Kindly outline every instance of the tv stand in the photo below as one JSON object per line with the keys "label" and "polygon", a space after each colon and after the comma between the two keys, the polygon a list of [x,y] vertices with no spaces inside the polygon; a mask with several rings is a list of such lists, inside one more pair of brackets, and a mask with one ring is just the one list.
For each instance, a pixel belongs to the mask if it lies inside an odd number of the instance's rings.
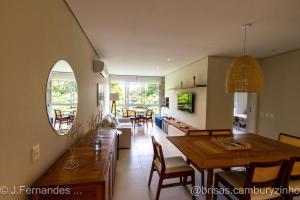
{"label": "tv stand", "polygon": [[174,127],[178,129],[184,133],[186,135],[191,131],[195,131],[200,130],[184,122],[176,120],[177,119],[171,118],[173,119],[164,119],[168,124],[173,126]]}

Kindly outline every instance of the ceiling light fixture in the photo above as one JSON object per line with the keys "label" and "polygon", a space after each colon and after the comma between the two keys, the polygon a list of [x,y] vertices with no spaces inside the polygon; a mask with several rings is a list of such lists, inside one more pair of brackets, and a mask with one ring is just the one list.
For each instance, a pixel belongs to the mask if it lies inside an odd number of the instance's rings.
{"label": "ceiling light fixture", "polygon": [[169,58],[166,60],[170,61],[173,59]]}
{"label": "ceiling light fixture", "polygon": [[238,92],[259,92],[262,90],[263,82],[263,74],[260,66],[254,57],[246,55],[246,50],[247,28],[248,28],[253,24],[245,24],[240,28],[244,29],[244,55],[236,59],[231,65],[227,73],[226,84],[226,91],[227,93]]}

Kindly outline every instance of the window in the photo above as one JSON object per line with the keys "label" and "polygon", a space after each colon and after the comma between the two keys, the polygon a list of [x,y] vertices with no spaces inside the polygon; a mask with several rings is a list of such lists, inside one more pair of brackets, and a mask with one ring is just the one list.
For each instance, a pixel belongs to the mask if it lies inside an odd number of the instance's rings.
{"label": "window", "polygon": [[78,97],[77,90],[77,86],[76,81],[58,80],[52,80],[50,81],[51,89],[51,98],[50,105],[48,105],[52,107],[52,109],[59,109],[64,110],[69,108],[73,106],[77,106],[77,101]]}
{"label": "window", "polygon": [[153,109],[153,110],[155,114],[159,114],[159,84],[139,83],[130,83],[126,82],[128,83],[111,83],[111,92],[114,93],[119,93],[120,97],[120,99],[117,103],[117,113],[118,115],[122,115],[122,108],[126,107],[127,108],[138,106],[144,106],[150,108],[148,109]]}
{"label": "window", "polygon": [[129,84],[128,91],[128,104],[131,105],[140,105],[144,104],[144,99],[143,95],[142,86],[141,84],[137,84],[133,83],[134,84]]}

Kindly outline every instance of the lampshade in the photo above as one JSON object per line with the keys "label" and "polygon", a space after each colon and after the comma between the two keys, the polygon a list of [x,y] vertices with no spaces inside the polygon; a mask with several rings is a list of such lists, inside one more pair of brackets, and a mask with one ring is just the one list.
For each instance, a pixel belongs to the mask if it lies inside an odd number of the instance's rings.
{"label": "lampshade", "polygon": [[226,92],[258,92],[262,90],[263,80],[263,74],[260,66],[254,57],[245,55],[238,58],[232,63],[227,73],[226,84]]}
{"label": "lampshade", "polygon": [[117,93],[110,93],[110,100],[114,101],[118,101],[119,99],[119,94]]}

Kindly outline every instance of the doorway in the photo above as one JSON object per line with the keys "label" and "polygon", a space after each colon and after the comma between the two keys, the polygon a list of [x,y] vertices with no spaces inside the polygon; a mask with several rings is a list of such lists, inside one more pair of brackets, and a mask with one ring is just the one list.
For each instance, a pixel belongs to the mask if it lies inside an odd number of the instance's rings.
{"label": "doorway", "polygon": [[247,113],[248,97],[248,93],[234,93],[234,103],[233,122],[233,132],[236,133],[246,133],[247,127]]}
{"label": "doorway", "polygon": [[233,122],[233,133],[237,134],[248,133],[256,133],[256,129],[257,111],[257,99],[258,97],[256,93],[234,93],[234,101]]}

